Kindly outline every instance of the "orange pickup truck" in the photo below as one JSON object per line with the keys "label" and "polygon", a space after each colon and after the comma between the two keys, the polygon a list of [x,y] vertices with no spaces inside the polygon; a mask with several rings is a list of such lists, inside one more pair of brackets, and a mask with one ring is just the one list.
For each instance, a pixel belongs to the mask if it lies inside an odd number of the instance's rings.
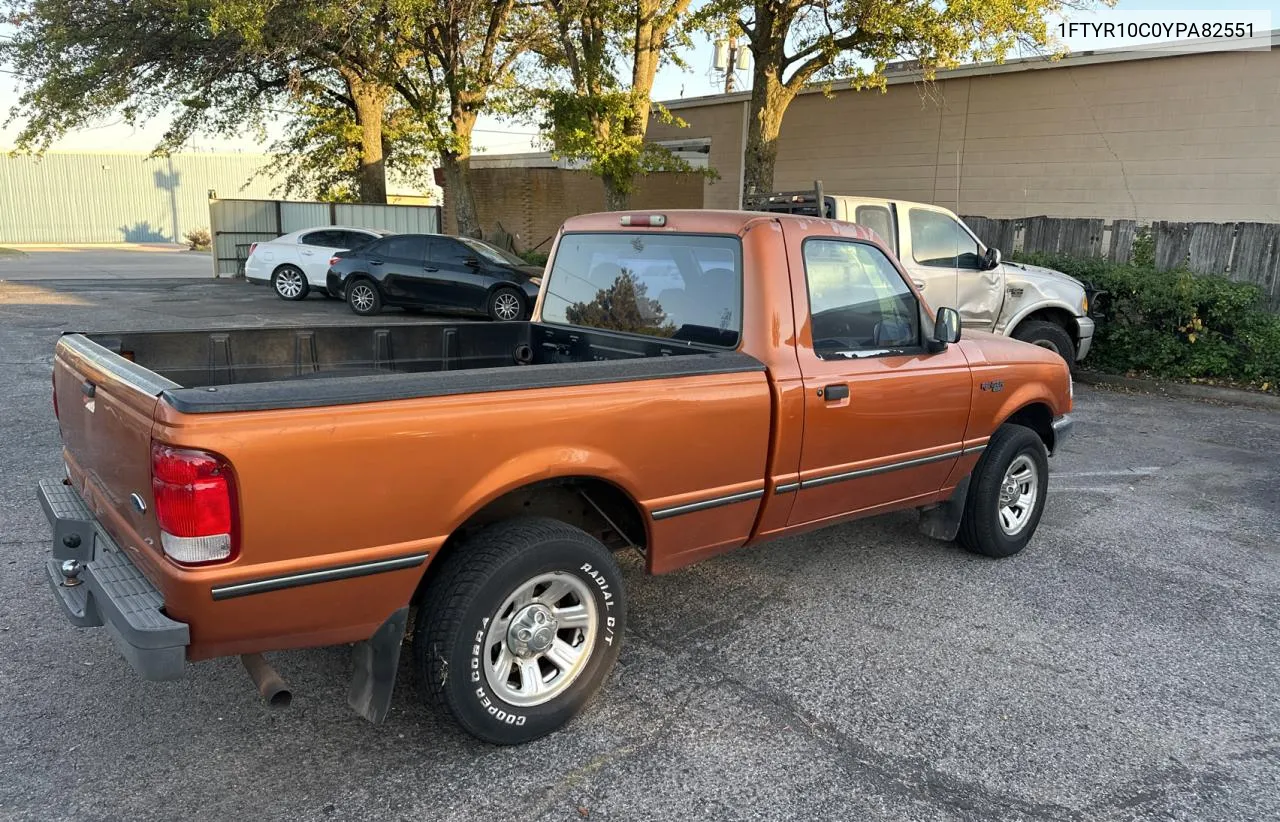
{"label": "orange pickup truck", "polygon": [[918,508],[923,531],[992,558],[1020,552],[1036,530],[1047,493],[1047,458],[1071,430],[1072,380],[1062,359],[1041,347],[961,329],[954,309],[931,310],[875,235],[856,225],[792,215],[675,211],[587,215],[567,221],[556,240],[532,322],[399,325],[391,320],[293,328],[65,334],[55,347],[54,402],[64,446],[66,479],[40,483],[38,495],[54,531],[48,575],[56,599],[76,626],[104,626],[135,669],[148,680],[181,678],[188,662],[240,654],[265,696],[281,701],[289,692],[262,652],[339,644],[354,646],[350,704],[373,722],[385,718],[406,633],[428,698],[474,736],[500,745],[529,741],[566,723],[597,690],[617,658],[626,622],[626,594],[613,551],[635,548],[656,575],[732,549],[890,510]]}

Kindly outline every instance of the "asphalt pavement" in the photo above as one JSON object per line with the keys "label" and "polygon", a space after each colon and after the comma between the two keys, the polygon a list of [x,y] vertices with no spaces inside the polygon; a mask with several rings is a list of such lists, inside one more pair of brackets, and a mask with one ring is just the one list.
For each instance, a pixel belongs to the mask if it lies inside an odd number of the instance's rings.
{"label": "asphalt pavement", "polygon": [[166,278],[213,279],[213,260],[208,252],[191,252],[182,246],[161,244],[113,246],[8,246],[0,255],[0,281],[54,281],[71,279],[126,280]]}
{"label": "asphalt pavement", "polygon": [[387,723],[373,727],[346,708],[349,651],[339,648],[271,655],[294,689],[293,707],[274,714],[261,705],[237,660],[193,664],[181,683],[143,683],[118,654],[104,630],[75,630],[60,613],[43,575],[50,534],[33,493],[37,479],[60,475],[59,440],[49,396],[49,360],[59,331],[365,321],[323,297],[285,304],[260,287],[212,280],[0,283],[0,819],[578,820],[833,819],[848,820],[1275,820],[1280,807],[1280,414],[1078,388],[1076,436],[1053,461],[1048,505],[1037,536],[1019,557],[993,562],[919,536],[912,513],[885,516],[729,554],[668,576],[647,579],[635,558],[624,557],[631,621],[616,671],[582,716],[553,736],[520,748],[491,748],[455,730],[427,710],[405,663]]}

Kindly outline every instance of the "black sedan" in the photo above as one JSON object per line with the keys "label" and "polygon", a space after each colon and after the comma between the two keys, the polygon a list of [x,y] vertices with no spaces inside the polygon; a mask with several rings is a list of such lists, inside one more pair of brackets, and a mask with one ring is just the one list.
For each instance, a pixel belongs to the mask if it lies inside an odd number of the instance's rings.
{"label": "black sedan", "polygon": [[541,281],[542,269],[482,240],[425,234],[392,235],[357,249],[340,252],[330,259],[326,283],[329,293],[344,298],[353,312],[360,315],[376,315],[385,304],[411,310],[430,310],[446,313],[481,313],[501,322],[528,318],[537,296]]}

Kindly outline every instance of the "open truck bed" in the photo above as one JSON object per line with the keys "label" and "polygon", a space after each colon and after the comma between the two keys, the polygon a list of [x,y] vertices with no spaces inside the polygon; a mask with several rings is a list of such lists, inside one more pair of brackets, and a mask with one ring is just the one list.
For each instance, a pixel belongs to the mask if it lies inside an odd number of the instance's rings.
{"label": "open truck bed", "polygon": [[200,413],[298,408],[485,392],[761,370],[761,363],[746,355],[685,342],[526,322],[498,323],[348,325],[67,335],[64,344],[151,387],[152,392],[183,413]]}

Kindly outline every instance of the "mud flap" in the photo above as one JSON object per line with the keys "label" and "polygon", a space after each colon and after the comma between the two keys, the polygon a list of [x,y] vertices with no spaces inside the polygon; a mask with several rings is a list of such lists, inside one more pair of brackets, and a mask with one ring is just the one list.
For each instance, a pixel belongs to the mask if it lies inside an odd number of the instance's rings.
{"label": "mud flap", "polygon": [[406,606],[394,612],[379,628],[370,639],[356,643],[353,647],[353,672],[349,690],[348,703],[359,714],[374,724],[382,723],[389,711],[402,643],[405,635],[409,608]]}
{"label": "mud flap", "polygon": [[952,494],[946,501],[920,511],[919,529],[925,536],[945,541],[953,541],[958,533],[964,511],[971,475],[966,475],[957,485]]}

